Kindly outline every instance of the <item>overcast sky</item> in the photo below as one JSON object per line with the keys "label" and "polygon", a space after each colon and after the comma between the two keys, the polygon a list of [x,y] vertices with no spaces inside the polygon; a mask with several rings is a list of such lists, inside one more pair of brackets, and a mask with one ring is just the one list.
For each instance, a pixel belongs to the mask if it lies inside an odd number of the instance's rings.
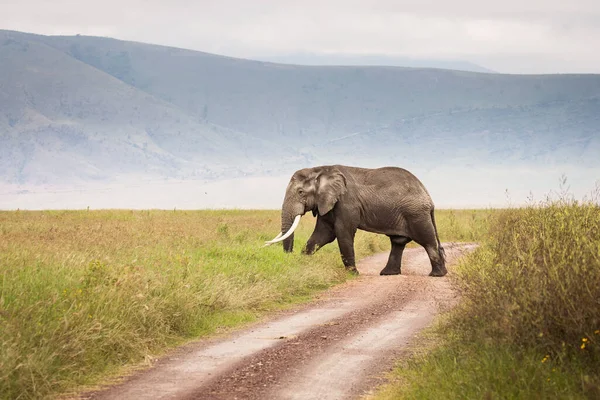
{"label": "overcast sky", "polygon": [[0,0],[0,28],[44,34],[79,34],[103,36],[174,46],[240,57],[266,56],[302,52],[319,53],[372,54],[418,58],[455,59],[470,61],[499,72],[516,73],[535,73],[600,72],[600,0],[500,0],[492,2],[481,0],[265,0],[106,0],[98,1],[76,0]]}

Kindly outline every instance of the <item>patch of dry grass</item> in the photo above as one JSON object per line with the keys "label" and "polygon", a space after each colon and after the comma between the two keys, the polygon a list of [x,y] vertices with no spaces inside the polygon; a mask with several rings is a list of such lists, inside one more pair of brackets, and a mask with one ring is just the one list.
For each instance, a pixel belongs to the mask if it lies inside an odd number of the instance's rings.
{"label": "patch of dry grass", "polygon": [[[76,385],[86,384],[124,365],[140,362],[184,340],[254,319],[259,314],[280,304],[306,298],[316,291],[347,279],[336,244],[328,246],[311,257],[284,253],[279,245],[261,249],[264,241],[272,238],[279,230],[280,213],[276,211],[61,211],[28,212],[0,212],[0,398],[37,398],[63,391]],[[380,250],[383,242],[372,234],[360,233],[357,237],[357,255],[362,256]],[[314,226],[313,217],[304,217],[297,233],[298,248],[305,243]]]}
{"label": "patch of dry grass", "polygon": [[435,215],[436,223],[441,241],[474,242],[479,242],[487,233],[490,217],[500,211],[491,209],[469,209],[447,210],[444,209],[435,211]]}

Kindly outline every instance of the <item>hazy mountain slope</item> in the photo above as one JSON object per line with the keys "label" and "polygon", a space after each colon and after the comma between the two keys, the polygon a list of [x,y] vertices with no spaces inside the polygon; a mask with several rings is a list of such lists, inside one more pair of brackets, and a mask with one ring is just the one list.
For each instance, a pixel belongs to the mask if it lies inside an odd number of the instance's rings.
{"label": "hazy mountain slope", "polygon": [[375,124],[388,124],[404,118],[456,110],[467,110],[478,108],[528,106],[556,101],[578,100],[600,95],[600,75],[557,75],[525,76],[475,73],[445,70],[386,67],[314,67],[282,65],[230,58],[192,51],[100,38],[66,37],[46,37],[46,42],[155,96],[177,105],[191,114],[215,123],[274,140],[287,136],[311,138],[369,128]]}
{"label": "hazy mountain slope", "polygon": [[461,166],[541,164],[576,164],[600,167],[600,117],[600,75],[507,75],[420,68],[307,66],[285,65],[225,57],[194,51],[95,37],[51,37],[0,30],[0,181],[36,183],[66,181],[108,180],[120,176],[149,179],[170,177],[181,178],[227,177],[256,173],[278,173],[313,164],[343,162],[366,165],[405,164]]}
{"label": "hazy mountain slope", "polygon": [[314,66],[318,65],[357,66],[391,66],[417,68],[431,68],[457,70],[475,72],[495,73],[495,71],[490,70],[481,66],[467,61],[457,60],[433,59],[416,59],[398,56],[373,55],[335,54],[301,53],[291,53],[290,54],[263,56],[253,57],[254,59],[262,61],[298,65],[309,65]]}
{"label": "hazy mountain slope", "polygon": [[447,164],[451,165],[474,166],[491,165],[509,167],[518,165],[543,166],[563,164],[600,168],[600,97],[574,102],[557,102],[543,106],[526,106],[467,110],[405,119],[396,123],[336,138],[322,144],[315,144],[302,150],[319,158],[326,158],[331,151],[336,152],[343,161],[377,165],[396,164],[403,165],[407,163],[432,167]]}
{"label": "hazy mountain slope", "polygon": [[[248,152],[254,150],[261,154],[272,146],[229,129],[216,126],[189,115],[172,104],[136,88],[100,70],[80,61],[37,40],[29,40],[29,35],[15,35],[0,32],[0,70],[2,74],[0,93],[0,166],[3,171],[2,178],[10,182],[50,182],[62,179],[73,180],[103,179],[123,174],[150,176],[186,177],[195,173],[206,174],[215,170],[243,165]],[[231,158],[222,163],[224,153]],[[221,161],[222,166],[212,164]],[[281,151],[279,147],[270,150]]]}

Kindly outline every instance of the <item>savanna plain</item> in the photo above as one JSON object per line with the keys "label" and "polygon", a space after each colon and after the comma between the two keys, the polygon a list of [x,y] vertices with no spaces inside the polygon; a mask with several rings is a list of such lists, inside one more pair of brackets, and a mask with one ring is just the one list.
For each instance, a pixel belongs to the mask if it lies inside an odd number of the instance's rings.
{"label": "savanna plain", "polygon": [[[354,277],[345,271],[335,242],[310,257],[298,254],[314,227],[314,218],[305,215],[296,234],[296,252],[285,255],[279,246],[260,247],[279,231],[279,211],[84,210],[80,211],[0,211],[0,399],[55,398],[150,365],[155,359],[177,345],[252,322],[272,311],[310,300],[318,292]],[[420,398],[600,398],[600,208],[595,201],[577,201],[564,194],[557,199],[534,203],[526,207],[495,210],[436,210],[436,219],[441,241],[478,242],[480,248],[465,257],[446,279],[451,279],[462,301],[419,337],[419,344],[407,361],[403,359],[389,377],[389,383],[370,397],[378,399]],[[357,258],[390,249],[387,237],[358,231],[356,242]]]}

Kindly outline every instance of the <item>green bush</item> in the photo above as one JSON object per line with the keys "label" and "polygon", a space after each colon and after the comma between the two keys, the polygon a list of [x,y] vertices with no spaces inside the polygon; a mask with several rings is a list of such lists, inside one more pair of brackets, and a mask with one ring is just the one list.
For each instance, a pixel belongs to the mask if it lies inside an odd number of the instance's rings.
{"label": "green bush", "polygon": [[594,364],[600,361],[600,209],[597,204],[563,200],[550,201],[520,209],[505,210],[497,215],[492,224],[488,238],[481,249],[463,262],[458,272],[457,282],[465,302],[457,321],[464,325],[464,333],[472,332],[478,335],[483,331],[486,336],[521,347],[536,347],[552,356],[575,355]]}

